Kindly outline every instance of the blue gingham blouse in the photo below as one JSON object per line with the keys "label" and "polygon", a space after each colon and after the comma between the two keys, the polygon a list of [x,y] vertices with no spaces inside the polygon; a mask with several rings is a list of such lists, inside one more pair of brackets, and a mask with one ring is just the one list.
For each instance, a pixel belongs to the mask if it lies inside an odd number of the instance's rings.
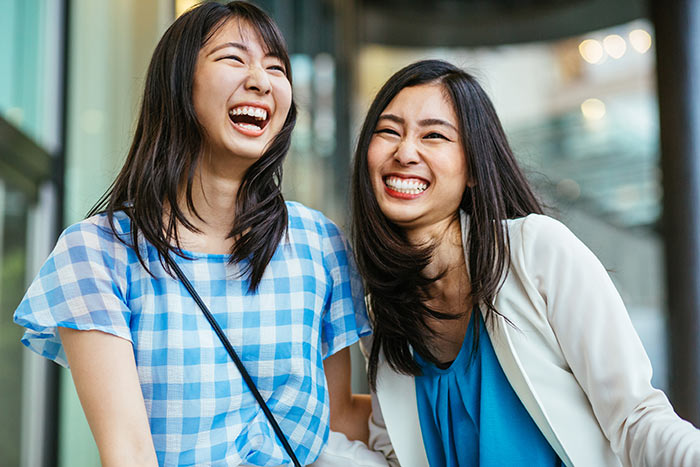
{"label": "blue gingham blouse", "polygon": [[[138,246],[144,254],[153,277],[141,266],[133,250],[118,242],[103,215],[97,215],[66,229],[14,314],[15,322],[27,328],[22,342],[41,355],[68,366],[56,327],[103,331],[133,342],[138,372],[159,464],[230,466],[244,464],[271,466],[290,462],[263,413],[212,328],[183,286],[164,271],[154,247],[142,240]],[[325,443],[329,433],[329,400],[322,360],[370,333],[363,298],[363,291],[347,243],[335,225],[320,213],[297,203],[287,203],[289,218],[288,231],[267,268],[257,291],[248,295],[248,281],[239,277],[245,262],[231,266],[228,255],[188,253],[193,259],[175,258],[230,339],[303,465],[315,461]],[[115,222],[119,235],[130,232],[130,219],[123,213],[116,213]]]}

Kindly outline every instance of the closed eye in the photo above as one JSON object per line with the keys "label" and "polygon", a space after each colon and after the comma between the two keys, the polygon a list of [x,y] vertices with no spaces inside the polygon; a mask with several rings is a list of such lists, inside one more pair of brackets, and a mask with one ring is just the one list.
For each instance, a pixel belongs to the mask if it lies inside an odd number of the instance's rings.
{"label": "closed eye", "polygon": [[267,69],[273,71],[278,71],[286,75],[286,71],[284,67],[281,65],[271,65],[273,66],[268,66]]}
{"label": "closed eye", "polygon": [[381,128],[383,129],[378,129],[373,133],[378,134],[380,134],[381,133],[390,135],[399,136],[399,133],[396,131],[390,128]]}
{"label": "closed eye", "polygon": [[239,56],[233,55],[229,55],[227,56],[222,57],[218,60],[224,60],[226,59],[235,61],[241,63],[243,63],[243,61]]}
{"label": "closed eye", "polygon": [[442,134],[437,132],[431,132],[424,136],[424,139],[443,139],[447,141],[451,141],[451,140]]}

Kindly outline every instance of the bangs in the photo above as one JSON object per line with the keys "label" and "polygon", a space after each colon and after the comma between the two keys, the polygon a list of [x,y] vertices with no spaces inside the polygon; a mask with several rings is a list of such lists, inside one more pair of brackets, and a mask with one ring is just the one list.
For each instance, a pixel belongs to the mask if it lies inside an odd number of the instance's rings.
{"label": "bangs", "polygon": [[230,21],[237,21],[241,35],[245,40],[245,36],[242,32],[241,26],[246,25],[256,32],[265,54],[279,59],[284,63],[287,77],[290,82],[292,81],[291,66],[286,43],[279,29],[272,19],[265,13],[253,6],[244,2],[232,2],[224,6],[229,10],[230,14],[226,17],[222,18],[207,32],[202,43],[203,48],[218,30]]}

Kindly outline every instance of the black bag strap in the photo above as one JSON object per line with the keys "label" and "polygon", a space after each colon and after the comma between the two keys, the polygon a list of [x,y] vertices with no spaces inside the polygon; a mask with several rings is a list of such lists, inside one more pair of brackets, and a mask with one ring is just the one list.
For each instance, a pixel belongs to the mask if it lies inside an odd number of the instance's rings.
{"label": "black bag strap", "polygon": [[245,382],[259,404],[264,413],[281,443],[294,464],[295,467],[301,467],[301,466],[285,436],[249,374],[243,364],[230,342],[211,313],[181,269],[172,258],[168,257],[168,264],[176,274],[182,283],[200,308],[224,346],[241,374]]}

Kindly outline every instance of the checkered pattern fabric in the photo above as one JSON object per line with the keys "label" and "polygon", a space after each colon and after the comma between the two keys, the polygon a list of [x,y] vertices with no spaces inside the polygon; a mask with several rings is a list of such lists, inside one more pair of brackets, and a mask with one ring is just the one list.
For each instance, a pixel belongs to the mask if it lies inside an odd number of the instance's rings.
{"label": "checkered pattern fabric", "polygon": [[[267,466],[286,464],[290,462],[263,413],[218,338],[185,288],[162,269],[156,250],[144,241],[139,247],[147,256],[152,278],[139,263],[134,251],[117,241],[104,215],[98,215],[67,228],[15,312],[15,322],[27,328],[22,342],[36,352],[62,365],[68,365],[56,327],[103,331],[133,342],[138,372],[160,465],[197,465],[230,466],[244,464]],[[324,216],[297,203],[288,203],[289,221],[288,235],[281,243],[267,269],[256,293],[247,294],[248,282],[239,277],[244,264],[229,265],[227,255],[189,253],[192,259],[175,258],[231,341],[287,437],[302,465],[315,461],[327,439],[329,430],[329,400],[322,363],[324,358],[349,345],[370,332],[363,300],[363,291],[346,242],[336,226]],[[120,235],[130,232],[129,217],[118,212],[115,221]]]}

